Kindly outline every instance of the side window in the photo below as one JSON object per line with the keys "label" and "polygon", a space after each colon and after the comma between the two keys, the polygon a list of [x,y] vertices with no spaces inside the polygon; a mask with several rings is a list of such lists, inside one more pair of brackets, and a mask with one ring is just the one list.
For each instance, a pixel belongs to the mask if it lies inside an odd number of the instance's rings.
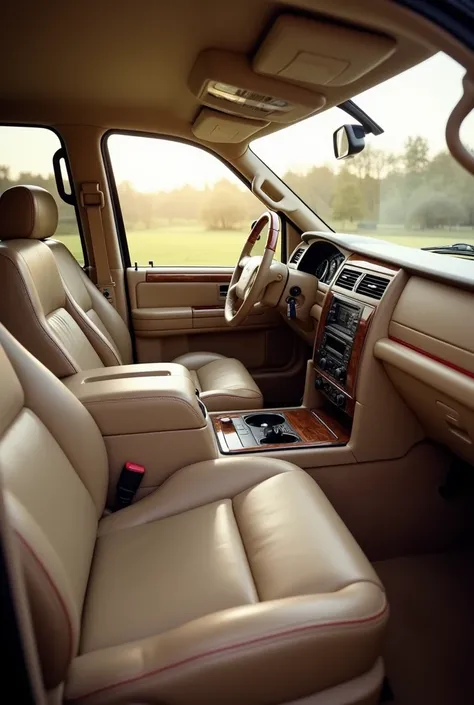
{"label": "side window", "polygon": [[[160,138],[113,134],[108,138],[107,143],[123,218],[131,261],[145,266],[150,261],[159,266],[234,266],[239,255],[252,223],[266,208],[221,161],[198,147]],[[264,241],[256,243],[255,255],[263,251]]]}
{"label": "side window", "polygon": [[12,186],[23,184],[40,186],[49,191],[55,199],[58,206],[59,216],[58,227],[54,238],[63,242],[81,265],[84,264],[84,255],[74,207],[63,201],[58,193],[54,176],[52,160],[55,153],[61,146],[58,136],[49,129],[37,127],[7,126],[0,126],[0,194]]}

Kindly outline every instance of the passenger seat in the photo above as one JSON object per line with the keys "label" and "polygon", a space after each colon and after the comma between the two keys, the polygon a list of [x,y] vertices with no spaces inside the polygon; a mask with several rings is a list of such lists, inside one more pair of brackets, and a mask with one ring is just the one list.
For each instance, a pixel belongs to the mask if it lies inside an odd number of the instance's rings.
{"label": "passenger seat", "polygon": [[[60,242],[39,242],[55,235],[58,219],[57,205],[50,193],[36,186],[14,186],[0,196],[0,262],[0,320],[24,346],[28,349],[59,378],[84,370],[106,366],[124,365],[132,363],[132,349],[129,331],[119,314],[106,300],[86,275],[67,248]],[[173,362],[186,366],[191,373],[203,401],[210,411],[263,408],[263,397],[253,378],[240,361],[209,352],[187,353]]]}
{"label": "passenger seat", "polygon": [[0,324],[0,469],[7,512],[23,572],[44,684],[53,701],[87,705],[116,705],[128,703],[172,703],[176,705],[267,705],[377,704],[382,679],[381,644],[388,613],[385,592],[376,574],[320,489],[307,473],[284,461],[251,457],[206,461],[176,471],[158,490],[117,513],[103,515],[109,483],[107,456],[103,438],[91,416],[71,392],[32,356]]}

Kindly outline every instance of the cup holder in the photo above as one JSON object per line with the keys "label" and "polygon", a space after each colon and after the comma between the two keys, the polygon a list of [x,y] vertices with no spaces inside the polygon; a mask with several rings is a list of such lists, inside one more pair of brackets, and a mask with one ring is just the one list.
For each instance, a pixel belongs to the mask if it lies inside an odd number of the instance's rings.
{"label": "cup holder", "polygon": [[[263,426],[264,428],[278,426],[285,423],[285,418],[281,414],[275,413],[257,413],[255,414],[251,414],[245,417],[245,422],[250,426],[260,428]],[[291,433],[286,435],[292,435]],[[266,426],[262,425],[266,424]],[[297,440],[295,436],[295,440]]]}
{"label": "cup holder", "polygon": [[297,435],[290,433],[284,432],[274,437],[263,437],[260,441],[260,445],[265,445],[269,444],[270,445],[275,443],[278,444],[286,444],[293,443],[300,440]]}

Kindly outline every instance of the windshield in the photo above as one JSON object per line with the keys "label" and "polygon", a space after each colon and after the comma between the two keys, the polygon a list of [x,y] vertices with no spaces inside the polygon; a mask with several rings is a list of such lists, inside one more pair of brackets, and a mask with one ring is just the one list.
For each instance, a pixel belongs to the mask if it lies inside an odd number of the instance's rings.
{"label": "windshield", "polygon": [[[347,113],[336,107],[253,142],[252,150],[335,231],[360,233],[415,247],[438,246],[454,243],[474,243],[474,178],[449,155],[444,135],[447,119],[462,93],[461,81],[465,70],[445,54],[438,54],[424,62],[354,98],[354,102],[384,129],[382,136],[366,135],[366,148],[352,159],[337,161],[334,156],[332,134],[341,125],[355,122]],[[474,147],[474,121],[472,113],[464,123],[461,136],[465,145]]]}

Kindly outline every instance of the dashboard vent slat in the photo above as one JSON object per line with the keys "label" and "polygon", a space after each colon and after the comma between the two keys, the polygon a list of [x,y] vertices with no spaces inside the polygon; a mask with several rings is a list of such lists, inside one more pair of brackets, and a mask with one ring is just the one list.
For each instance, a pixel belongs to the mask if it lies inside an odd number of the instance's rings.
{"label": "dashboard vent slat", "polygon": [[298,248],[291,257],[290,262],[291,263],[297,264],[305,251],[305,248]]}
{"label": "dashboard vent slat", "polygon": [[389,284],[390,280],[386,278],[369,274],[365,274],[357,286],[356,293],[358,293],[373,299],[380,300]]}
{"label": "dashboard vent slat", "polygon": [[361,272],[345,267],[344,267],[342,271],[337,278],[337,279],[334,285],[353,292],[354,286],[361,275]]}

